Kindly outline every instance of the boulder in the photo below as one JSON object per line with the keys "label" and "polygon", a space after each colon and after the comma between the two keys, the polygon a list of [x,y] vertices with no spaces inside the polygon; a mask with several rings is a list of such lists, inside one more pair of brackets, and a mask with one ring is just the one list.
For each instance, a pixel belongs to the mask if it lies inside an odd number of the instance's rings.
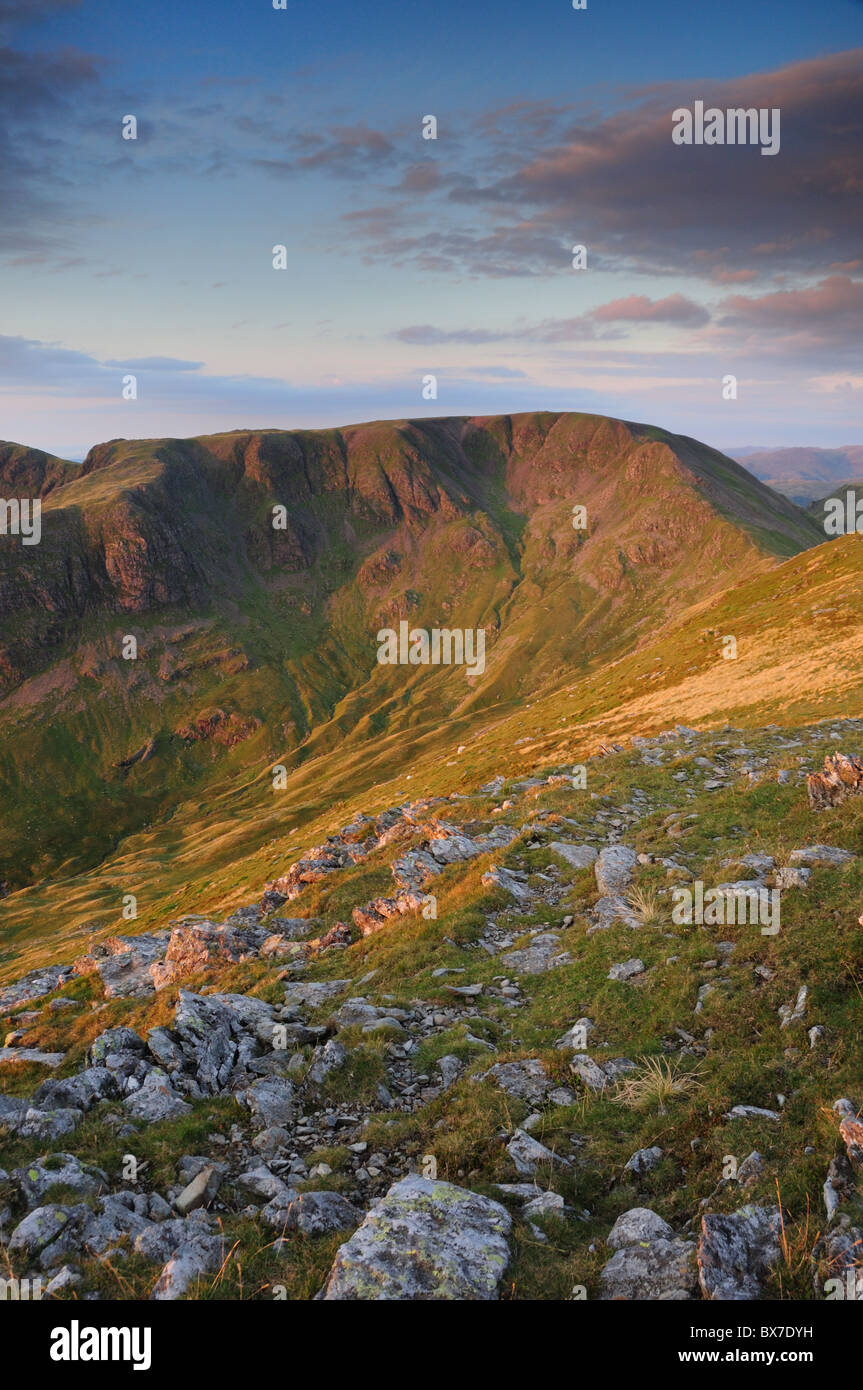
{"label": "boulder", "polygon": [[510,1259],[508,1239],[511,1229],[511,1216],[500,1203],[449,1183],[435,1182],[411,1174],[391,1187],[383,1199],[373,1207],[351,1239],[339,1249],[320,1298],[327,1300],[386,1300],[409,1301],[452,1300],[495,1300]]}
{"label": "boulder", "polygon": [[124,1100],[123,1107],[130,1117],[140,1120],[147,1124],[152,1124],[172,1119],[191,1112],[191,1106],[181,1098],[173,1088],[167,1075],[155,1067],[149,1074],[144,1084]]}
{"label": "boulder", "polygon": [[[628,1226],[620,1226],[634,1213],[626,1213],[618,1220],[612,1233],[617,1232],[615,1254],[600,1272],[601,1301],[689,1301],[697,1293],[697,1276],[696,1249],[694,1243],[675,1237],[670,1227],[654,1214],[637,1208],[640,1217]],[[645,1216],[655,1217],[655,1222],[648,1222]]]}
{"label": "boulder", "polygon": [[157,1301],[169,1301],[182,1298],[198,1279],[218,1271],[224,1258],[222,1237],[199,1229],[188,1228],[185,1241],[179,1245],[163,1268],[151,1294],[151,1299]]}
{"label": "boulder", "polygon": [[780,1256],[781,1214],[778,1206],[762,1207],[748,1205],[731,1214],[705,1214],[702,1218],[698,1252],[699,1281],[705,1298],[720,1301],[754,1300],[761,1296],[762,1282]]}
{"label": "boulder", "polygon": [[643,961],[638,958],[631,958],[627,961],[613,965],[608,972],[608,979],[621,982],[625,982],[643,973],[645,969]]}
{"label": "boulder", "polygon": [[839,753],[825,757],[823,771],[807,776],[807,789],[810,807],[815,813],[838,805],[849,796],[860,792],[863,787],[863,760],[855,756]]}
{"label": "boulder", "polygon": [[566,861],[574,870],[583,870],[591,867],[595,862],[598,856],[597,850],[589,845],[579,845],[569,842],[552,842],[549,846],[550,850]]}
{"label": "boulder", "polygon": [[0,989],[0,1012],[6,1012],[19,1006],[39,999],[59,988],[73,976],[74,970],[72,965],[62,966],[53,965],[33,970],[17,981]]}
{"label": "boulder", "polygon": [[56,1153],[43,1158],[37,1158],[25,1168],[13,1170],[11,1178],[18,1186],[29,1210],[42,1205],[46,1194],[52,1187],[60,1185],[79,1194],[98,1194],[108,1187],[108,1176],[101,1170],[87,1164],[82,1164],[78,1158],[68,1153]]}
{"label": "boulder", "polygon": [[311,1064],[307,1073],[307,1078],[313,1085],[321,1085],[333,1072],[343,1069],[347,1060],[347,1052],[344,1046],[335,1040],[331,1039],[322,1047],[316,1048],[313,1054]]}
{"label": "boulder", "polygon": [[516,1168],[520,1173],[529,1175],[535,1173],[537,1169],[547,1165],[572,1166],[569,1160],[553,1152],[519,1128],[505,1147]]}
{"label": "boulder", "polygon": [[496,1064],[478,1079],[492,1081],[508,1094],[533,1106],[542,1104],[552,1084],[548,1077],[545,1065],[540,1059],[528,1059],[523,1061]]}
{"label": "boulder", "polygon": [[114,1073],[105,1066],[93,1066],[85,1069],[74,1076],[61,1079],[52,1079],[41,1084],[33,1094],[33,1102],[41,1108],[71,1107],[87,1111],[103,1100],[116,1098],[121,1092]]}
{"label": "boulder", "polygon": [[855,854],[849,851],[827,845],[815,844],[793,851],[789,855],[789,864],[811,867],[841,867],[851,862],[856,858]]}
{"label": "boulder", "polygon": [[630,1158],[624,1166],[624,1172],[631,1172],[636,1176],[640,1176],[652,1170],[661,1160],[663,1156],[663,1151],[658,1145],[637,1150]]}
{"label": "boulder", "polygon": [[593,865],[597,886],[601,894],[613,897],[623,894],[631,883],[637,862],[637,855],[634,851],[622,845],[611,845],[602,849]]}
{"label": "boulder", "polygon": [[163,959],[154,963],[150,971],[155,989],[160,989],[186,976],[204,971],[215,965],[235,965],[255,957],[268,933],[256,927],[239,927],[226,923],[220,924],[205,918],[187,918],[176,924],[173,929]]}
{"label": "boulder", "polygon": [[484,886],[492,888],[500,888],[520,903],[526,904],[532,901],[534,895],[527,882],[525,875],[496,866],[482,875],[481,882]]}
{"label": "boulder", "polygon": [[555,932],[539,933],[533,938],[529,946],[501,955],[501,962],[516,973],[530,975],[540,974],[557,967],[571,963],[571,953],[560,951],[560,938]]}
{"label": "boulder", "polygon": [[[313,1191],[296,1195],[285,1210],[285,1218],[280,1228],[284,1230],[298,1230],[307,1235],[315,1235],[356,1228],[363,1221],[363,1213],[339,1193],[328,1191]],[[271,1220],[269,1224],[281,1224]]]}
{"label": "boulder", "polygon": [[238,1091],[236,1097],[239,1103],[250,1111],[256,1128],[261,1129],[277,1126],[288,1126],[293,1122],[295,1106],[295,1092],[293,1084],[285,1079],[273,1077],[263,1077],[244,1090]]}

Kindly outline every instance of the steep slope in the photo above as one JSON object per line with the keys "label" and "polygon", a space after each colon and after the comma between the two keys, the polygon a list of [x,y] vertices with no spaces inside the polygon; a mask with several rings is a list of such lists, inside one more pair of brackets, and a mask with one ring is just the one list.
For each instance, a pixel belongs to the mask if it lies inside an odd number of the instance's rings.
{"label": "steep slope", "polygon": [[[830,536],[837,534],[835,529],[837,522],[841,528],[838,534],[851,534],[860,520],[857,510],[858,501],[863,500],[863,478],[857,476],[855,479],[850,477],[837,483],[826,493],[809,502],[806,511],[827,535],[828,524]],[[837,513],[836,501],[841,501],[841,507]],[[848,493],[854,494],[849,502]]]}

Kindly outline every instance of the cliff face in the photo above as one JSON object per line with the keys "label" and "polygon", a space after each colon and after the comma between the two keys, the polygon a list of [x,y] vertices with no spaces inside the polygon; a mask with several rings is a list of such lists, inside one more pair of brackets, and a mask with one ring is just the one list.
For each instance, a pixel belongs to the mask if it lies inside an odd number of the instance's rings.
{"label": "cliff face", "polygon": [[[695,442],[600,417],[544,415],[374,424],[328,431],[238,433],[192,440],[115,441],[95,447],[80,467],[16,445],[0,445],[0,479],[8,496],[43,497],[43,538],[40,546],[24,547],[5,536],[0,547],[0,669],[7,687],[42,665],[88,614],[142,614],[170,607],[202,608],[250,578],[308,574],[326,559],[346,550],[344,570],[355,573],[377,550],[392,550],[397,531],[432,546],[434,531],[479,513],[485,550],[506,552],[514,522],[536,534],[546,522],[554,539],[534,556],[546,569],[552,557],[570,563],[580,547],[580,575],[586,582],[614,588],[628,568],[672,570],[687,550],[709,551],[713,573],[740,563],[747,548],[787,555],[823,538],[810,521],[731,461]],[[586,533],[577,538],[565,515],[578,503],[588,509]],[[285,507],[284,525],[273,527],[273,506]],[[464,533],[454,543],[462,552],[471,549]]]}

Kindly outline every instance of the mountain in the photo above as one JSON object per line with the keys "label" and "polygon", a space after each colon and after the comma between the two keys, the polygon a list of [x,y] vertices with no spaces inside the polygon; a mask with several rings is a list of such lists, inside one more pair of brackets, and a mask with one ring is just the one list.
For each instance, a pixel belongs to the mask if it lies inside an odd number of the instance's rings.
{"label": "mountain", "polygon": [[[6,445],[3,486],[42,489],[41,544],[27,547],[8,535],[0,549],[0,779],[13,796],[0,836],[0,879],[17,888],[98,863],[129,834],[174,813],[191,795],[277,760],[296,766],[345,742],[411,736],[433,706],[440,718],[477,718],[500,702],[517,701],[638,646],[682,608],[823,538],[811,519],[705,444],[644,426],[580,415],[531,416],[379,423],[319,432],[243,432],[188,440],[114,441],[94,448],[80,467]],[[379,666],[376,633],[403,620],[424,628],[485,629],[488,646],[486,671],[472,680],[457,669]],[[586,507],[586,528],[573,529],[573,507]],[[285,528],[273,528],[273,508],[285,507]],[[126,638],[137,641],[137,658],[124,658]]]}
{"label": "mountain", "polygon": [[847,479],[863,473],[863,445],[850,445],[834,449],[811,447],[797,447],[770,449],[751,448],[732,451],[732,455],[772,488],[802,505],[824,496]]}

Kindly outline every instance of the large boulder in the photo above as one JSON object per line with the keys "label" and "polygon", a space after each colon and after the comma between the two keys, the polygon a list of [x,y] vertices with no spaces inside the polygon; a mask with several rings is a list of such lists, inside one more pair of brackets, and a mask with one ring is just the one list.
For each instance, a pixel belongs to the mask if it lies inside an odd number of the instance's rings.
{"label": "large boulder", "polygon": [[124,1100],[124,1109],[133,1118],[148,1124],[154,1124],[166,1120],[172,1120],[186,1114],[191,1113],[191,1106],[182,1099],[174,1089],[168,1076],[157,1068],[153,1068],[142,1085]]}
{"label": "large boulder", "polygon": [[0,989],[0,1012],[5,1012],[25,1003],[29,1003],[41,998],[59,988],[73,976],[74,970],[72,965],[63,966],[53,965],[33,970],[15,982]]}
{"label": "large boulder", "polygon": [[256,1081],[246,1089],[236,1093],[237,1101],[250,1111],[256,1128],[264,1129],[274,1126],[288,1126],[293,1122],[295,1095],[294,1088],[290,1081],[273,1077],[265,1077]]}
{"label": "large boulder", "polygon": [[181,989],[175,1012],[173,1038],[182,1051],[202,1094],[218,1094],[229,1088],[233,1074],[244,1075],[249,1061],[259,1056],[263,1046],[272,1049],[274,1037],[274,1008],[257,998],[228,994],[203,996]]}
{"label": "large boulder", "polygon": [[140,996],[153,993],[155,987],[150,967],[163,959],[168,945],[170,932],[163,932],[133,936],[113,936],[91,948],[88,954],[77,959],[74,963],[75,972],[80,975],[99,974],[107,997],[121,997]]}
{"label": "large boulder", "polygon": [[50,1109],[61,1107],[71,1107],[87,1111],[102,1100],[116,1098],[119,1094],[119,1087],[113,1072],[105,1067],[89,1067],[71,1078],[51,1079],[42,1083],[33,1094],[33,1101],[39,1108]]}
{"label": "large boulder", "polygon": [[825,757],[823,771],[807,776],[807,786],[810,808],[816,812],[837,806],[849,796],[860,792],[863,787],[863,760],[856,756],[839,753]]}
{"label": "large boulder", "polygon": [[97,1194],[106,1190],[108,1183],[107,1175],[103,1171],[88,1164],[82,1164],[76,1156],[66,1153],[55,1153],[43,1158],[38,1158],[25,1168],[14,1170],[10,1176],[20,1190],[28,1209],[33,1209],[43,1204],[44,1198],[52,1187],[61,1186],[77,1194]]}
{"label": "large boulder", "polygon": [[434,1182],[411,1174],[391,1187],[383,1199],[373,1207],[351,1239],[339,1249],[326,1284],[319,1297],[328,1300],[492,1300],[497,1297],[510,1255],[507,1239],[511,1229],[511,1216],[500,1203],[447,1182]]}

